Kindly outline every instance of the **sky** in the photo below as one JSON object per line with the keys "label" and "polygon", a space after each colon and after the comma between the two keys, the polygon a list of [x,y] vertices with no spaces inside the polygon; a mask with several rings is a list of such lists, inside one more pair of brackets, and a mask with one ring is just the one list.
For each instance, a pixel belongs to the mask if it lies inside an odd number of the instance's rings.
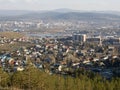
{"label": "sky", "polygon": [[51,10],[55,9],[66,8],[76,10],[84,10],[91,11],[89,10],[104,11],[109,10],[116,11],[120,11],[120,0],[0,0],[0,10],[38,10],[36,11],[41,10]]}

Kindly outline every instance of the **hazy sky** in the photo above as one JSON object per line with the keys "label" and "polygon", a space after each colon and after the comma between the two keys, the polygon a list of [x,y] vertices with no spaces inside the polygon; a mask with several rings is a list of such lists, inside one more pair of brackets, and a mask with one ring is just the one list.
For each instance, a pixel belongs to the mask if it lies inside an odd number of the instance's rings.
{"label": "hazy sky", "polygon": [[3,10],[1,9],[14,10],[48,10],[62,8],[66,8],[80,10],[111,10],[120,11],[120,0],[0,0],[0,9]]}

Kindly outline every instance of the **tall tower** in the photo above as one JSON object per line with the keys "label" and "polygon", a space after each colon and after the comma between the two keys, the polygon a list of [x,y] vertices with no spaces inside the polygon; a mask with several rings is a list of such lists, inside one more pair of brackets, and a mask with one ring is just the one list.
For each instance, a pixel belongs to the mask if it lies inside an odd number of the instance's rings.
{"label": "tall tower", "polygon": [[83,36],[83,42],[86,42],[87,35],[85,33]]}
{"label": "tall tower", "polygon": [[119,38],[119,44],[120,42],[120,36]]}
{"label": "tall tower", "polygon": [[86,34],[74,34],[73,36],[73,40],[76,41],[82,42],[86,42],[86,38],[87,38]]}

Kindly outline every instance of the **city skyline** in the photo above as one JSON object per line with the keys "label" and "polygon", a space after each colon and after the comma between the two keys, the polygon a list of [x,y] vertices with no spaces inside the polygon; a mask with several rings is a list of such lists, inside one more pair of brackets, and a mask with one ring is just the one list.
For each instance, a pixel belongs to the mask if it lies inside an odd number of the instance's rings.
{"label": "city skyline", "polygon": [[76,10],[85,10],[89,11],[93,10],[100,11],[104,11],[108,10],[115,11],[120,11],[120,0],[33,0],[35,1],[31,0],[0,0],[0,10],[37,10],[35,11],[44,10],[52,10],[62,8],[66,8]]}

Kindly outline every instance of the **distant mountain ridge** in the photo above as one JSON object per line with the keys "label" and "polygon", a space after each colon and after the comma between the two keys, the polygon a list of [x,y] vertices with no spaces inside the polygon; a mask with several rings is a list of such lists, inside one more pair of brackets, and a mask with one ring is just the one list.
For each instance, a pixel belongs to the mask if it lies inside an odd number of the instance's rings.
{"label": "distant mountain ridge", "polygon": [[49,10],[43,10],[39,11],[25,10],[0,10],[0,16],[14,16],[27,14],[32,13],[40,13],[51,12],[64,13],[77,12],[78,13],[82,12],[86,13],[84,12],[95,13],[100,13],[109,14],[120,15],[120,11],[88,11],[80,10],[76,10],[65,8],[59,8],[61,9]]}
{"label": "distant mountain ridge", "polygon": [[8,11],[10,10],[6,11],[0,11],[0,20],[13,20],[20,19],[18,20],[23,19],[36,19],[51,20],[101,20],[99,21],[104,20],[110,20],[114,21],[115,20],[120,21],[120,17],[119,12],[114,13],[116,12],[114,10],[114,12],[96,11],[85,11],[87,12],[83,11],[76,10],[66,9],[55,9],[57,10],[47,11],[26,11],[22,10],[24,11],[20,10],[21,11],[17,10],[13,10],[12,12],[12,10]]}

